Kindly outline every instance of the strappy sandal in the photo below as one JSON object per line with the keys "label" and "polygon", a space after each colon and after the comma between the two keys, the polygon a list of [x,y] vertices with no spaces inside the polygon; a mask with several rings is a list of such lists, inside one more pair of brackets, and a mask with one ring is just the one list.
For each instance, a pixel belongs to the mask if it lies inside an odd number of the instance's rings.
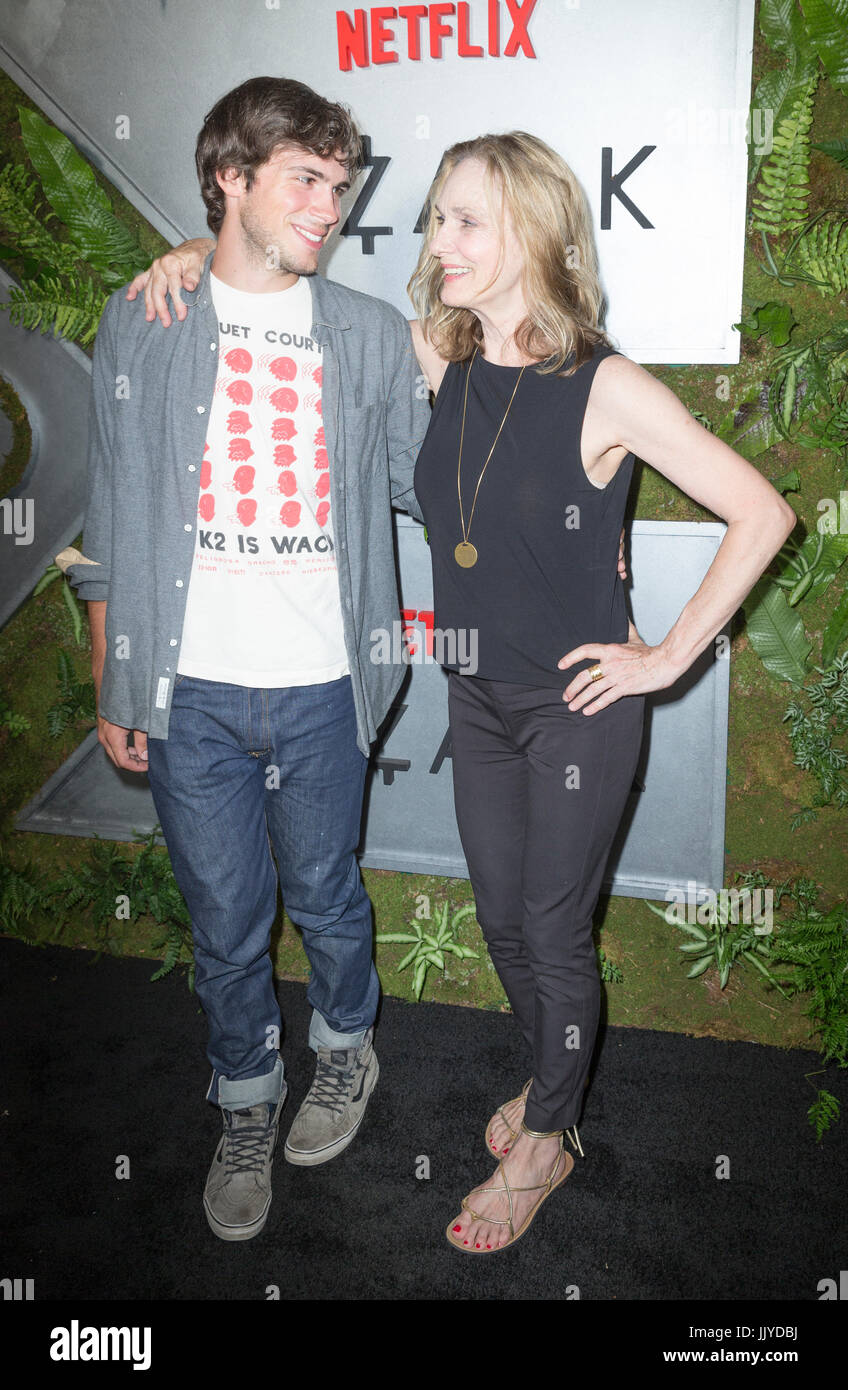
{"label": "strappy sandal", "polygon": [[[564,1130],[572,1147],[578,1153],[585,1158],[576,1125],[571,1129]],[[520,1131],[513,1130],[506,1118],[503,1107],[499,1107],[497,1113],[503,1121],[510,1135],[510,1146],[514,1143]],[[492,1141],[492,1127],[495,1117],[493,1116],[486,1128],[485,1137],[486,1148],[488,1153],[497,1152]],[[532,1082],[532,1077],[525,1085],[520,1096],[504,1103],[504,1106],[510,1105],[522,1100],[526,1103],[528,1093]],[[525,1128],[522,1121],[521,1128]]]}
{"label": "strappy sandal", "polygon": [[[500,1116],[506,1126],[510,1136],[510,1145],[518,1138],[518,1131],[513,1130],[506,1118],[504,1111],[504,1107],[523,1100],[525,1104],[532,1081],[532,1077],[524,1087],[520,1096],[516,1097],[511,1101],[504,1102],[504,1106],[499,1107],[496,1114]],[[493,1116],[486,1127],[485,1138],[487,1153],[498,1152],[493,1146],[492,1137],[492,1126],[497,1116]]]}
{"label": "strappy sandal", "polygon": [[[498,1165],[503,1187],[480,1188],[481,1195],[488,1192],[506,1192],[509,1204],[509,1218],[499,1219],[477,1213],[468,1205],[468,1198],[463,1198],[460,1206],[476,1220],[484,1221],[490,1224],[509,1225],[510,1239],[502,1245],[485,1249],[458,1243],[453,1234],[454,1220],[445,1230],[447,1240],[456,1249],[463,1253],[480,1254],[490,1254],[509,1248],[527,1231],[542,1204],[553,1191],[564,1182],[574,1167],[574,1160],[571,1154],[565,1152],[563,1144],[563,1130],[544,1133],[527,1130],[522,1121],[521,1130],[533,1138],[559,1137],[559,1148],[549,1176],[544,1183],[522,1188],[510,1188],[501,1160]],[[531,1209],[519,1231],[515,1230],[513,1222],[514,1210],[512,1196],[513,1192],[520,1192],[538,1190],[543,1193]],[[564,1170],[555,1181],[554,1176],[563,1154],[566,1160]]]}

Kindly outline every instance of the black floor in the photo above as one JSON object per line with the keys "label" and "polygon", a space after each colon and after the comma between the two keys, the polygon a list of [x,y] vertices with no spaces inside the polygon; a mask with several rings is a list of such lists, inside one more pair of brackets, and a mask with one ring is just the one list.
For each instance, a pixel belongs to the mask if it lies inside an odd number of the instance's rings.
{"label": "black floor", "polygon": [[[492,1172],[483,1147],[484,1126],[495,1105],[518,1092],[527,1068],[512,1017],[486,1011],[384,1000],[376,1044],[382,1073],[362,1129],[347,1152],[318,1169],[293,1168],[276,1152],[273,1205],[266,1230],[252,1242],[223,1244],[206,1225],[200,1198],[220,1129],[219,1113],[206,1102],[205,1021],[180,972],[150,984],[152,964],[57,948],[35,949],[6,938],[0,941],[0,1013],[2,1017],[2,1277],[33,1278],[36,1300],[262,1300],[275,1285],[282,1300],[566,1300],[782,1300],[816,1301],[820,1281],[848,1269],[845,1186],[848,1140],[848,1077],[831,1069],[826,1082],[842,1101],[844,1118],[819,1145],[805,1117],[813,1092],[803,1076],[821,1065],[816,1054],[615,1027],[604,1031],[580,1132],[586,1156],[515,1249],[493,1257],[466,1257],[448,1248],[443,1232],[464,1194]],[[278,985],[287,1030],[283,1050],[290,1090],[280,1133],[284,1136],[312,1076],[304,986]],[[129,1179],[115,1178],[122,1155],[129,1160]],[[723,1155],[730,1177],[715,1177]]]}

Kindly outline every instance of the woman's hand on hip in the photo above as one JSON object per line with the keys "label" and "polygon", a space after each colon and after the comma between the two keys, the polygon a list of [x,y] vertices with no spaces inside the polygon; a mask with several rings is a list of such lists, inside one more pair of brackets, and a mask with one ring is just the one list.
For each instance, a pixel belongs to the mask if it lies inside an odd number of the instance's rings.
{"label": "woman's hand on hip", "polygon": [[631,621],[627,644],[584,644],[568,652],[558,663],[558,669],[565,670],[584,659],[591,659],[601,669],[602,675],[593,679],[590,673],[595,667],[587,668],[577,673],[564,690],[563,697],[572,711],[582,710],[587,716],[596,713],[622,697],[668,688],[680,673],[672,669],[661,648],[648,646],[641,638]]}

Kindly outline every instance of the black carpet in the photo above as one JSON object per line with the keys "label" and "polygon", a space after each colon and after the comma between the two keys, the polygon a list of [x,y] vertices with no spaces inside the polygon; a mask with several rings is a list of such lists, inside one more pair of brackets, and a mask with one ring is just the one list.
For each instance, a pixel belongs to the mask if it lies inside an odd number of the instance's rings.
{"label": "black carpet", "polygon": [[[848,1077],[830,1068],[826,1085],[840,1097],[844,1118],[818,1145],[804,1114],[814,1094],[803,1075],[821,1066],[817,1054],[616,1027],[603,1030],[580,1134],[586,1154],[516,1248],[492,1257],[467,1257],[448,1248],[443,1232],[465,1193],[491,1173],[482,1134],[493,1108],[519,1091],[528,1067],[513,1019],[495,1012],[384,1000],[376,1043],[382,1073],[360,1133],[347,1152],[320,1168],[294,1168],[282,1158],[283,1138],[311,1079],[315,1060],[306,1045],[308,1013],[303,985],[278,984],[286,1027],[283,1052],[290,1087],[274,1169],[274,1198],[267,1227],[253,1242],[223,1243],[209,1231],[200,1200],[220,1130],[219,1114],[204,1098],[209,1079],[203,1015],[181,972],[150,984],[152,964],[57,948],[35,949],[6,938],[0,941],[3,1066],[1,1114],[3,1275],[34,1279],[36,1300],[262,1300],[274,1284],[282,1300],[567,1299],[598,1300],[818,1300],[818,1282],[848,1268],[844,1184],[848,1129]],[[122,1154],[129,1159],[129,1179],[114,1176]],[[720,1155],[729,1160],[729,1178],[715,1177]]]}

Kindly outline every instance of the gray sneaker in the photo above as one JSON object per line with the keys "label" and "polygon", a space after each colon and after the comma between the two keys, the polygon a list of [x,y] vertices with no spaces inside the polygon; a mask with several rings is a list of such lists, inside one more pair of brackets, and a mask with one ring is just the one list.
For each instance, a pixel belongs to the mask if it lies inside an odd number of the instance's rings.
{"label": "gray sneaker", "polygon": [[312,1085],[295,1119],[285,1145],[284,1154],[287,1161],[295,1165],[314,1166],[332,1159],[349,1145],[361,1124],[368,1100],[379,1076],[379,1067],[372,1045],[373,1029],[369,1030],[359,1048],[337,1049],[318,1048],[316,1072]]}
{"label": "gray sneaker", "polygon": [[239,1110],[222,1109],[224,1130],[209,1172],[204,1193],[204,1207],[210,1227],[223,1241],[247,1240],[258,1234],[265,1225],[272,1198],[271,1183],[271,1167],[278,1134],[278,1119],[287,1091],[285,1086],[276,1107],[266,1102]]}

